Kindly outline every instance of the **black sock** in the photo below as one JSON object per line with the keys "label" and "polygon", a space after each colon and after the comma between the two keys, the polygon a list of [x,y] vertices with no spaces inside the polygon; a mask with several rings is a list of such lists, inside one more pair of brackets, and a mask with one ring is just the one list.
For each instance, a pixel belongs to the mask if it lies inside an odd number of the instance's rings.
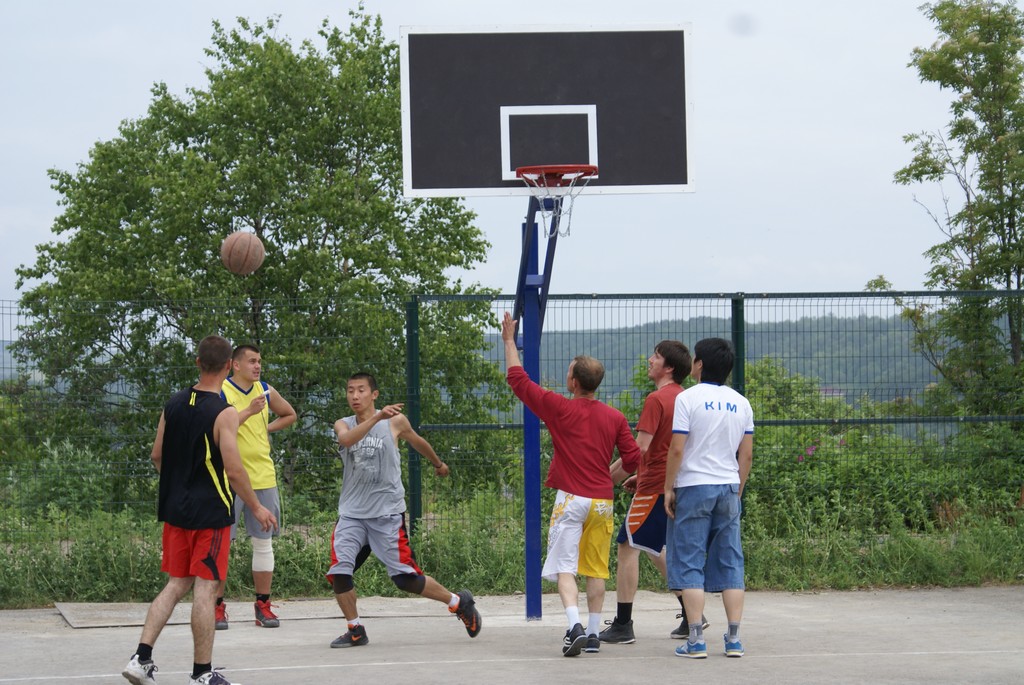
{"label": "black sock", "polygon": [[260,602],[268,602],[270,598],[270,594],[256,594],[256,600]]}
{"label": "black sock", "polygon": [[139,661],[152,661],[152,656],[153,646],[142,643],[139,643],[138,647],[135,654],[139,657]]}
{"label": "black sock", "polygon": [[677,598],[681,608],[681,618],[686,622],[686,616],[685,609],[682,596],[680,594]]}
{"label": "black sock", "polygon": [[194,663],[192,675],[192,679],[198,679],[198,677],[204,673],[212,671],[212,664],[208,663],[204,664]]}
{"label": "black sock", "polygon": [[616,622],[620,624],[628,624],[631,619],[632,609],[633,603],[631,602],[625,603],[620,601],[617,606]]}
{"label": "black sock", "polygon": [[218,597],[216,601],[216,606],[223,604],[223,597]]}

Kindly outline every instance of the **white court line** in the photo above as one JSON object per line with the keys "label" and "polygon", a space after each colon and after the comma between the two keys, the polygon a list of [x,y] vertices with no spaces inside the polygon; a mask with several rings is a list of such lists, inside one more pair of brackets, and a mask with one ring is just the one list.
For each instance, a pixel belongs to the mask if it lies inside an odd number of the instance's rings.
{"label": "white court line", "polygon": [[[314,664],[304,665],[224,669],[230,673],[253,673],[310,670],[394,667],[404,667],[420,665],[447,665],[564,662],[565,656],[550,657],[446,660],[396,661],[349,663]],[[743,661],[766,659],[773,660],[782,659],[892,657],[978,656],[989,655],[1022,654],[1024,649],[1011,650],[917,651],[817,653],[744,655]],[[0,683],[24,683],[108,679],[121,677],[121,672],[107,674],[0,678]],[[655,657],[646,656],[602,656],[600,661],[647,661]],[[189,671],[168,672],[161,672],[161,677],[172,675],[189,675]],[[675,657],[671,652],[663,658]]]}

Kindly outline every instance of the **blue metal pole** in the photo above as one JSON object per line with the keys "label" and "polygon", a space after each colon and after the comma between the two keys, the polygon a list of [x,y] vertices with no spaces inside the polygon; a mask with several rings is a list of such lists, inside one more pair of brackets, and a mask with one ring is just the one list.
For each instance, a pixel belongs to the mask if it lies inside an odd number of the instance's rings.
{"label": "blue metal pole", "polygon": [[[524,407],[524,496],[526,617],[527,621],[542,619],[541,567],[541,478],[540,455],[540,421],[529,409]],[[540,355],[539,351],[541,334],[540,289],[538,249],[539,239],[535,234],[538,229],[535,222],[523,223],[525,273],[521,273],[520,287],[523,293],[522,345],[524,370],[533,381],[540,383]],[[531,197],[531,203],[537,201]]]}

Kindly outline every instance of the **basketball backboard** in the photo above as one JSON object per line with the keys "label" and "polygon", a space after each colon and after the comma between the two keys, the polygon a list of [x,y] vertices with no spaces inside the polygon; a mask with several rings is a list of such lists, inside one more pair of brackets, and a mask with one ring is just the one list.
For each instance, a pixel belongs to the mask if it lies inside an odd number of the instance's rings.
{"label": "basketball backboard", "polygon": [[692,192],[693,180],[687,136],[690,115],[685,76],[690,28],[684,24],[616,28],[587,26],[403,27],[401,34],[401,68],[404,193],[411,198],[487,195],[528,195],[528,190],[515,176],[516,167],[545,164],[588,164],[600,167],[586,193]]}

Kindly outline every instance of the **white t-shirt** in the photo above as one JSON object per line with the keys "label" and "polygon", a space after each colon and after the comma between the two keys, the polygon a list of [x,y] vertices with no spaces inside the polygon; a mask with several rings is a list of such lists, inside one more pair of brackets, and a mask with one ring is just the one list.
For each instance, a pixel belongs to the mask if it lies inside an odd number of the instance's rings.
{"label": "white t-shirt", "polygon": [[714,484],[738,484],[740,480],[736,453],[745,434],[753,434],[753,411],[747,399],[728,386],[703,382],[678,395],[675,401],[673,421],[673,432],[687,435],[681,467],[675,476],[674,487]]}

